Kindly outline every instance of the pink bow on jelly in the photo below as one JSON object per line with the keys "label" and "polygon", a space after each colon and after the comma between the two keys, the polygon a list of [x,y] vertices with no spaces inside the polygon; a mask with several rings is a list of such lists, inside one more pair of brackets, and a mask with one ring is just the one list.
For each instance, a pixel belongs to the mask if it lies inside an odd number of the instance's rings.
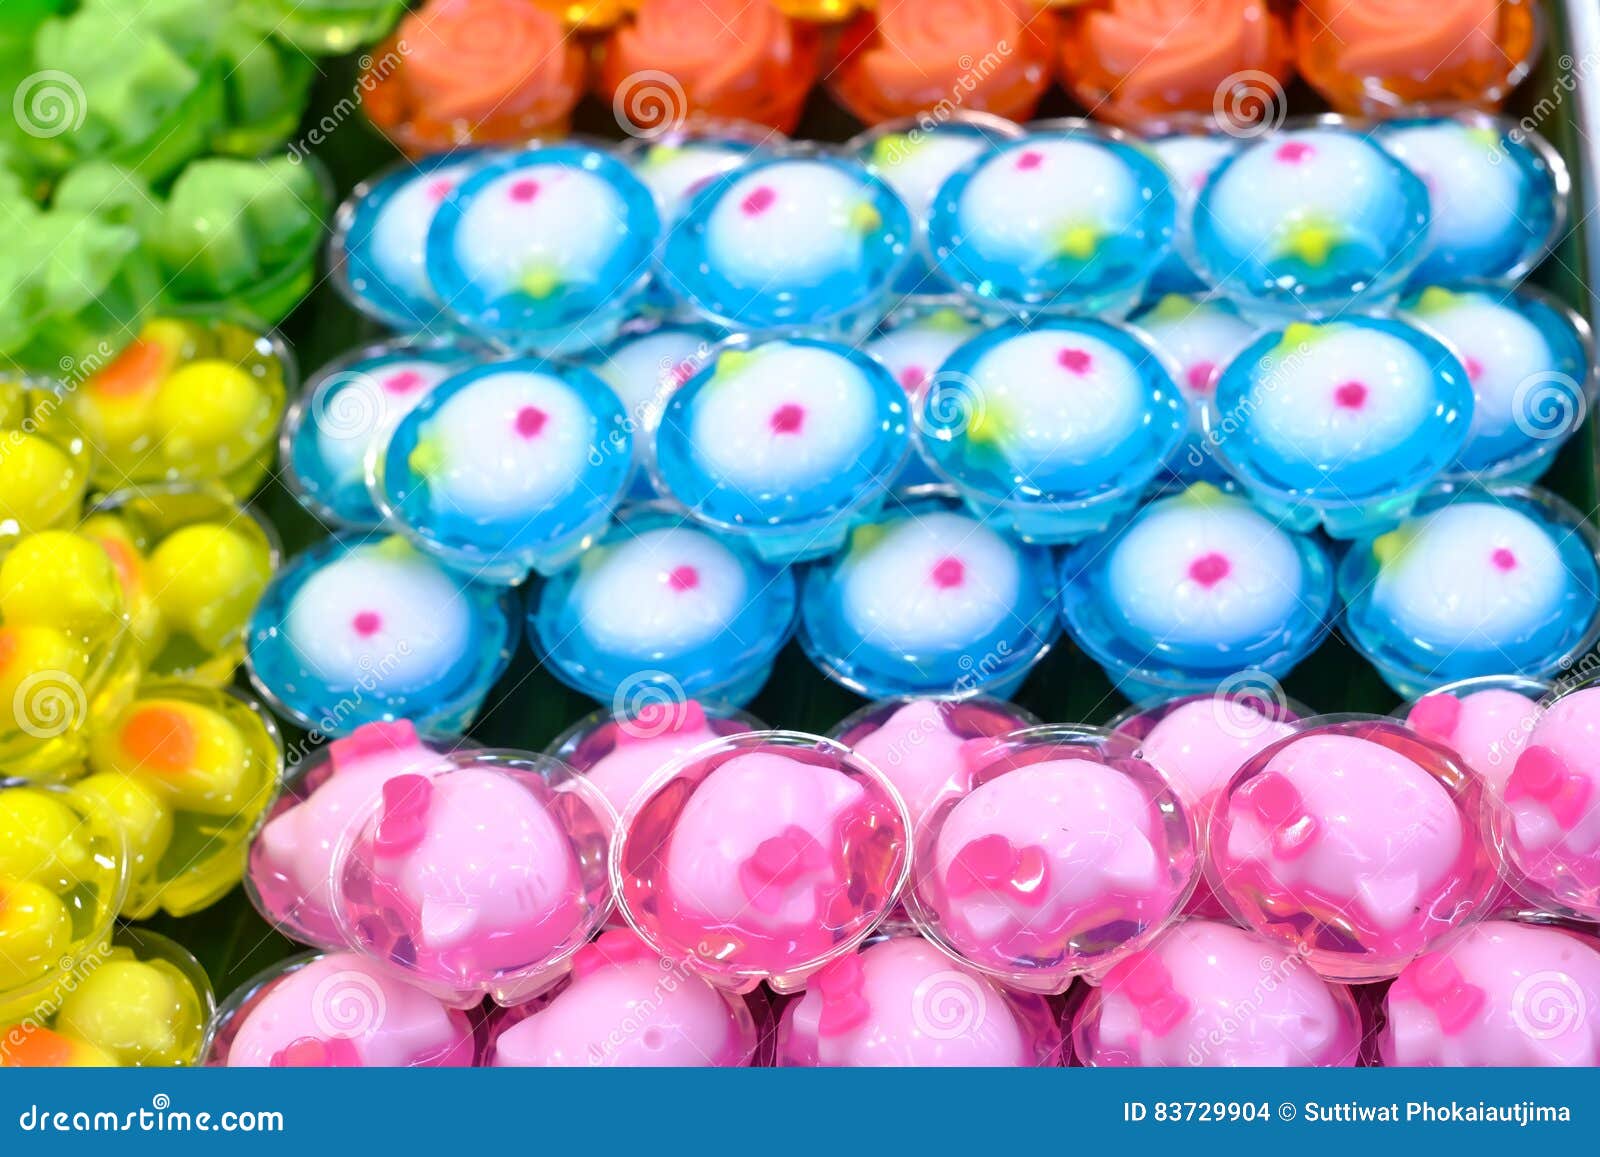
{"label": "pink bow on jelly", "polygon": [[1273,853],[1281,860],[1292,860],[1305,853],[1316,840],[1320,827],[1316,818],[1310,815],[1298,790],[1285,776],[1277,772],[1267,772],[1246,785],[1240,794],[1240,801],[1272,834]]}
{"label": "pink bow on jelly", "polygon": [[1588,776],[1571,770],[1555,751],[1541,746],[1530,746],[1521,753],[1508,780],[1505,795],[1508,802],[1521,798],[1532,799],[1545,806],[1564,832],[1574,829],[1588,810],[1593,792],[1593,783]]}
{"label": "pink bow on jelly", "polygon": [[830,860],[822,846],[806,829],[792,824],[782,832],[762,842],[748,859],[741,863],[738,870],[740,885],[753,906],[766,915],[775,914],[785,903],[784,891],[809,875],[827,870]]}
{"label": "pink bow on jelly", "polygon": [[1418,700],[1409,713],[1406,722],[1415,731],[1428,738],[1447,741],[1454,735],[1461,712],[1461,701],[1451,694],[1429,694]]}
{"label": "pink bow on jelly", "polygon": [[1390,999],[1411,1000],[1421,1004],[1433,1012],[1445,1035],[1455,1035],[1467,1028],[1484,1006],[1487,998],[1484,989],[1466,982],[1454,961],[1441,953],[1431,953],[1420,957],[1404,972],[1391,989]]}
{"label": "pink bow on jelly", "polygon": [[400,720],[391,722],[375,722],[361,725],[348,737],[332,742],[329,746],[329,755],[336,771],[342,767],[375,755],[380,756],[417,747],[419,743],[413,724],[408,721]]}
{"label": "pink bow on jelly", "polygon": [[1189,1014],[1191,1007],[1189,1000],[1176,990],[1170,972],[1154,954],[1147,951],[1136,953],[1117,965],[1106,977],[1105,987],[1108,992],[1116,992],[1126,997],[1138,1011],[1142,1027],[1156,1036],[1165,1036]]}
{"label": "pink bow on jelly", "polygon": [[408,851],[420,842],[426,830],[426,819],[433,788],[432,780],[422,775],[402,774],[387,780],[382,787],[383,809],[378,823],[374,844],[379,854],[392,855]]}
{"label": "pink bow on jelly", "polygon": [[361,1067],[362,1061],[354,1042],[347,1038],[300,1037],[294,1040],[271,1056],[270,1067]]}
{"label": "pink bow on jelly", "polygon": [[971,841],[957,852],[950,865],[947,884],[950,894],[955,897],[978,893],[1010,896],[1033,907],[1041,904],[1047,895],[1048,862],[1043,848],[1036,845],[1016,849],[1004,836],[996,834]]}
{"label": "pink bow on jelly", "polygon": [[818,1027],[819,1035],[825,1037],[841,1036],[864,1023],[870,1014],[870,1007],[865,994],[865,970],[859,955],[851,954],[835,961],[817,973],[812,982],[821,997],[822,1004]]}

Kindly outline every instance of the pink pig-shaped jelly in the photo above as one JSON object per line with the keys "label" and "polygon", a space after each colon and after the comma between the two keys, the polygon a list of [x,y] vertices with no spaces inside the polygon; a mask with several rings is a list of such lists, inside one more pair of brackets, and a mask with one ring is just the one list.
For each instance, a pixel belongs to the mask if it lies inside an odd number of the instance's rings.
{"label": "pink pig-shaped jelly", "polygon": [[432,957],[453,971],[514,970],[552,956],[582,931],[588,912],[571,836],[525,781],[494,769],[468,766],[437,777],[401,776],[383,784],[384,805],[371,839],[373,875],[378,884],[391,890],[411,928],[419,960]]}
{"label": "pink pig-shaped jelly", "polygon": [[666,857],[667,884],[678,906],[712,922],[745,925],[759,936],[820,940],[832,938],[824,929],[831,917],[830,904],[845,882],[840,853],[840,818],[865,799],[863,784],[838,771],[771,752],[756,751],[736,756],[712,771],[687,802],[672,834]]}

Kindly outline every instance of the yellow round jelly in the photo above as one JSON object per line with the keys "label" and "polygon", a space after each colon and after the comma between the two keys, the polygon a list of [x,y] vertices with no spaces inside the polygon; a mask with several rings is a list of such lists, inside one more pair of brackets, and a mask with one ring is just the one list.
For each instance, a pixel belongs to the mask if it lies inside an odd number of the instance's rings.
{"label": "yellow round jelly", "polygon": [[146,563],[132,534],[119,518],[112,514],[102,513],[89,516],[79,527],[80,533],[96,542],[107,555],[117,576],[132,633],[138,644],[141,654],[148,658],[159,651],[165,640],[162,615],[149,590],[146,575]]}
{"label": "yellow round jelly", "polygon": [[35,1068],[115,1067],[115,1060],[91,1045],[31,1022],[0,1026],[0,1067]]}
{"label": "yellow round jelly", "polygon": [[0,789],[0,878],[38,884],[61,894],[71,889],[93,868],[93,855],[89,845],[91,837],[83,818],[58,792],[36,787],[22,786]]}
{"label": "yellow round jelly", "polygon": [[123,611],[121,590],[114,567],[102,548],[91,539],[72,532],[52,530],[30,535],[18,542],[0,564],[0,618],[9,625],[25,624],[54,626],[80,634],[102,635],[119,625]]}
{"label": "yellow round jelly", "polygon": [[0,875],[0,993],[31,983],[47,973],[71,947],[73,940],[72,916],[66,905],[56,893],[39,883]]}
{"label": "yellow round jelly", "polygon": [[171,843],[174,830],[173,812],[156,791],[140,778],[114,771],[94,773],[71,785],[70,790],[92,810],[97,809],[115,823],[122,833],[131,876],[136,881],[143,881],[153,875]]}
{"label": "yellow round jelly", "polygon": [[92,969],[62,1002],[54,1024],[57,1029],[93,1046],[123,1066],[173,1066],[192,1062],[201,1013],[200,1003],[186,979],[165,962],[146,962],[130,958],[112,959]]}
{"label": "yellow round jelly", "polygon": [[15,429],[0,430],[0,522],[15,524],[12,533],[28,533],[53,526],[71,517],[81,504],[89,478],[84,463],[75,461],[69,453],[42,436]]}
{"label": "yellow round jelly", "polygon": [[203,523],[182,528],[167,537],[152,551],[148,566],[149,581],[161,610],[171,626],[191,636],[207,653],[219,651],[240,635],[271,577],[271,554],[265,543],[256,542],[235,527],[214,523]]}
{"label": "yellow round jelly", "polygon": [[205,706],[172,698],[147,698],[136,701],[115,726],[96,735],[91,742],[91,761],[96,769],[140,777],[174,809],[216,815],[232,815],[244,806],[254,756],[237,727],[219,712]]}
{"label": "yellow round jelly", "polygon": [[152,321],[116,358],[84,383],[73,404],[74,417],[83,434],[109,457],[142,452],[150,438],[153,416],[152,407],[158,387],[177,365],[192,342],[187,325],[169,320]]}
{"label": "yellow round jelly", "polygon": [[264,427],[273,422],[272,403],[257,381],[239,366],[215,359],[201,359],[182,366],[162,383],[155,400],[155,423],[166,460],[179,467],[193,466],[203,472],[232,470],[262,441]]}

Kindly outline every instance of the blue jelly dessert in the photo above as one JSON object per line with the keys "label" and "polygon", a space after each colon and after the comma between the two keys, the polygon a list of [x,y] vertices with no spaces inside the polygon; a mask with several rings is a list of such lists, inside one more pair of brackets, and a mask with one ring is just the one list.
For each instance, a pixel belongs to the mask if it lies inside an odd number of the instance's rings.
{"label": "blue jelly dessert", "polygon": [[532,568],[548,574],[565,565],[604,527],[633,474],[632,443],[621,400],[592,373],[578,366],[521,359],[480,365],[447,379],[400,421],[372,465],[371,492],[386,520],[420,548],[478,579],[514,584]]}
{"label": "blue jelly dessert", "polygon": [[426,261],[427,235],[440,207],[472,172],[485,163],[486,153],[470,150],[397,163],[357,186],[337,212],[329,252],[329,266],[335,287],[352,307],[383,324],[404,332],[450,332],[456,321],[442,305],[430,281]]}
{"label": "blue jelly dessert", "polygon": [[783,563],[818,557],[836,550],[851,525],[877,510],[910,451],[907,396],[880,363],[855,349],[815,339],[792,338],[753,342],[740,337],[722,345],[708,364],[667,399],[656,434],[654,467],[658,486],[703,523],[739,536],[767,561]]}
{"label": "blue jelly dessert", "polygon": [[1157,354],[1127,328],[1099,320],[1060,318],[1027,326],[1017,322],[994,327],[954,352],[915,410],[918,439],[925,457],[938,475],[955,486],[970,508],[982,518],[1031,542],[1072,542],[1099,531],[1134,508],[1177,450],[1189,422],[1183,399]]}
{"label": "blue jelly dessert", "polygon": [[1339,565],[1338,584],[1345,607],[1340,631],[1403,698],[1413,698],[1460,679],[1510,672],[1541,679],[1563,670],[1600,640],[1600,542],[1582,514],[1557,496],[1539,488],[1499,483],[1486,487],[1443,487],[1419,501],[1411,517],[1387,534],[1354,542]]}
{"label": "blue jelly dessert", "polygon": [[652,194],[621,161],[597,149],[573,144],[533,148],[489,159],[468,176],[439,207],[426,238],[426,276],[443,303],[468,331],[519,350],[559,355],[602,344],[613,336],[645,289],[661,224]]}
{"label": "blue jelly dessert", "polygon": [[937,272],[983,306],[1029,317],[1041,314],[1125,312],[1133,306],[1172,245],[1177,207],[1167,172],[1149,153],[1118,133],[1082,123],[1061,124],[994,147],[953,174],[940,189],[929,218],[928,242]]}
{"label": "blue jelly dessert", "polygon": [[766,679],[774,658],[792,634],[797,598],[793,572],[764,562],[737,539],[702,527],[662,505],[644,504],[626,509],[610,532],[566,569],[532,592],[529,615],[530,638],[540,658],[566,684],[621,711],[634,698],[710,699],[740,706],[754,696]]}
{"label": "blue jelly dessert", "polygon": [[1429,192],[1432,217],[1424,257],[1412,274],[1412,283],[1423,286],[1475,277],[1515,280],[1529,271],[1551,250],[1563,227],[1570,181],[1562,158],[1541,136],[1507,120],[1476,112],[1464,112],[1448,117],[1407,118],[1383,123],[1374,137],[1423,181]]}
{"label": "blue jelly dessert", "polygon": [[661,221],[669,225],[677,220],[697,193],[723,175],[787,145],[787,138],[773,129],[747,122],[722,122],[688,122],[648,136],[629,139],[619,146],[619,153],[654,196]]}
{"label": "blue jelly dessert", "polygon": [[1208,442],[1221,462],[1267,512],[1296,530],[1308,530],[1320,523],[1335,537],[1347,538],[1387,530],[1407,514],[1419,494],[1458,460],[1473,416],[1473,397],[1465,369],[1445,344],[1400,320],[1354,316],[1326,323],[1296,323],[1279,332],[1267,333],[1245,349],[1222,375],[1205,416]]}
{"label": "blue jelly dessert", "polygon": [[518,625],[508,591],[467,580],[399,538],[349,535],[326,540],[295,558],[269,585],[250,621],[247,666],[253,684],[283,715],[324,736],[345,736],[369,721],[408,719],[424,734],[453,737],[469,727],[489,689],[505,670],[517,638]]}
{"label": "blue jelly dessert", "polygon": [[1464,365],[1476,401],[1467,444],[1446,477],[1453,479],[1534,481],[1549,467],[1555,454],[1581,424],[1596,394],[1596,372],[1589,326],[1579,315],[1543,291],[1486,282],[1430,287],[1402,304],[1402,316],[1447,343]]}
{"label": "blue jelly dessert", "polygon": [[[938,378],[946,361],[959,347],[982,332],[982,324],[976,312],[955,297],[923,299],[903,306],[890,314],[861,346],[863,351],[883,364],[907,395],[908,403],[912,408]],[[919,453],[909,455],[895,486],[924,485],[937,479]]]}
{"label": "blue jelly dessert", "polygon": [[839,336],[857,336],[875,323],[887,307],[888,297],[911,258],[913,228],[909,212],[887,183],[854,161],[796,148],[787,154],[755,161],[717,178],[699,192],[665,237],[658,271],[662,284],[702,317],[729,329],[750,332],[816,330]]}
{"label": "blue jelly dessert", "polygon": [[1389,305],[1422,259],[1430,222],[1428,190],[1421,180],[1366,135],[1335,123],[1320,122],[1261,138],[1223,163],[1201,193],[1194,208],[1191,258],[1208,283],[1234,300],[1246,314],[1280,320],[1327,317],[1351,307],[1370,309]]}
{"label": "blue jelly dessert", "polygon": [[[889,183],[910,211],[919,239],[926,231],[929,215],[939,190],[953,173],[999,144],[1020,137],[1024,131],[1012,121],[984,113],[958,112],[943,120],[921,117],[905,117],[879,123],[846,142],[844,151],[860,160],[868,169]],[[904,295],[948,294],[954,286],[931,269],[924,249],[920,245],[916,259],[909,265],[895,288]]]}
{"label": "blue jelly dessert", "polygon": [[1148,337],[1165,362],[1189,410],[1189,436],[1169,465],[1172,472],[1182,478],[1216,480],[1226,476],[1203,433],[1203,411],[1213,397],[1222,372],[1261,331],[1259,326],[1243,318],[1229,302],[1169,294],[1130,318],[1129,325]]}
{"label": "blue jelly dessert", "polygon": [[856,527],[843,553],[810,569],[803,581],[801,641],[810,658],[829,678],[869,698],[927,694],[959,698],[982,693],[1005,699],[1059,637],[1055,567],[1048,550],[1015,542],[963,510],[952,495],[925,488],[907,492],[875,521]]}
{"label": "blue jelly dessert", "polygon": [[614,342],[585,358],[582,363],[610,387],[622,403],[625,413],[624,423],[632,439],[634,470],[629,496],[642,499],[658,496],[651,474],[656,429],[668,397],[708,364],[720,340],[713,330],[703,326],[641,321],[627,324]]}
{"label": "blue jelly dessert", "polygon": [[1192,222],[1195,203],[1217,169],[1245,144],[1241,138],[1226,133],[1195,131],[1173,131],[1150,139],[1149,146],[1168,171],[1177,207],[1174,244],[1166,259],[1156,270],[1150,285],[1151,293],[1168,294],[1175,293],[1194,294],[1205,290],[1206,283],[1184,255],[1192,250]]}
{"label": "blue jelly dessert", "polygon": [[1333,595],[1333,567],[1323,547],[1313,538],[1287,531],[1242,497],[1202,482],[1148,503],[1127,524],[1078,544],[1063,562],[1062,611],[1069,637],[1102,666],[1119,691],[1137,703],[1208,691],[1230,675],[1251,668],[1280,680],[1324,639]]}
{"label": "blue jelly dessert", "polygon": [[389,341],[358,349],[326,365],[312,377],[286,414],[280,434],[279,453],[288,487],[305,508],[329,526],[375,528],[382,520],[370,497],[365,475],[368,453],[384,446],[398,422],[447,378],[487,356],[485,351],[448,339],[415,338]]}

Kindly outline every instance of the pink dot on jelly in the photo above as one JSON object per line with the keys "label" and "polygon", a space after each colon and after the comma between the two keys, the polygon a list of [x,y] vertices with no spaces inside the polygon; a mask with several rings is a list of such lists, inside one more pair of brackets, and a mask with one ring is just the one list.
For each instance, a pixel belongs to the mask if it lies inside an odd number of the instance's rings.
{"label": "pink dot on jelly", "polygon": [[1354,410],[1359,409],[1365,404],[1368,396],[1368,388],[1360,382],[1351,381],[1342,384],[1336,388],[1334,398],[1336,405],[1342,408]]}
{"label": "pink dot on jelly", "polygon": [[352,622],[353,628],[358,635],[365,638],[373,636],[381,629],[382,623],[381,616],[372,611],[362,611],[355,616]]}
{"label": "pink dot on jelly", "polygon": [[769,420],[769,426],[774,434],[789,434],[798,433],[803,427],[805,416],[803,407],[790,403],[778,407],[772,414]]}
{"label": "pink dot on jelly", "polygon": [[911,393],[921,388],[927,378],[926,371],[920,366],[913,365],[902,368],[899,375],[899,383],[906,392]]}
{"label": "pink dot on jelly", "polygon": [[959,558],[948,556],[939,561],[932,569],[931,576],[933,583],[941,589],[952,589],[960,586],[964,582],[965,569],[964,564]]}
{"label": "pink dot on jelly", "polygon": [[698,571],[694,567],[687,565],[680,565],[672,570],[668,576],[668,583],[672,590],[679,592],[684,592],[697,588],[699,581]]}
{"label": "pink dot on jelly", "polygon": [[1231,564],[1226,556],[1213,551],[1196,559],[1190,564],[1189,575],[1193,580],[1208,588],[1215,586],[1231,572]]}
{"label": "pink dot on jelly", "polygon": [[525,406],[518,411],[515,421],[515,427],[518,434],[524,438],[530,439],[539,436],[547,421],[547,415],[536,406]]}
{"label": "pink dot on jelly", "polygon": [[384,388],[388,393],[399,394],[408,393],[421,385],[423,381],[422,375],[413,370],[405,370],[386,378],[383,383]]}
{"label": "pink dot on jelly", "polygon": [[427,188],[428,195],[432,200],[441,201],[451,192],[454,186],[450,180],[438,180],[431,183]]}
{"label": "pink dot on jelly", "polygon": [[1469,380],[1475,382],[1480,379],[1484,371],[1483,364],[1476,358],[1469,356],[1465,358],[1464,367],[1467,373]]}
{"label": "pink dot on jelly", "polygon": [[531,179],[522,179],[513,183],[509,190],[509,195],[512,201],[525,204],[534,201],[540,191],[540,185],[538,181]]}
{"label": "pink dot on jelly", "polygon": [[1073,374],[1081,375],[1088,372],[1092,364],[1092,359],[1088,352],[1074,348],[1064,348],[1057,355],[1058,364]]}
{"label": "pink dot on jelly", "polygon": [[1187,381],[1192,391],[1198,394],[1205,394],[1211,392],[1217,372],[1215,363],[1208,361],[1200,361],[1189,367],[1186,374]]}
{"label": "pink dot on jelly", "polygon": [[1280,145],[1275,154],[1278,160],[1291,164],[1298,164],[1310,158],[1315,151],[1309,143],[1298,141],[1289,141]]}
{"label": "pink dot on jelly", "polygon": [[1044,159],[1043,154],[1034,150],[1026,150],[1019,155],[1016,162],[1016,168],[1021,171],[1032,171],[1041,167]]}
{"label": "pink dot on jelly", "polygon": [[1494,567],[1503,572],[1508,572],[1516,568],[1517,562],[1516,556],[1511,550],[1502,547],[1495,550],[1491,557]]}
{"label": "pink dot on jelly", "polygon": [[761,186],[748,194],[741,203],[741,209],[747,216],[757,216],[768,210],[775,202],[777,198],[776,191],[768,186]]}

